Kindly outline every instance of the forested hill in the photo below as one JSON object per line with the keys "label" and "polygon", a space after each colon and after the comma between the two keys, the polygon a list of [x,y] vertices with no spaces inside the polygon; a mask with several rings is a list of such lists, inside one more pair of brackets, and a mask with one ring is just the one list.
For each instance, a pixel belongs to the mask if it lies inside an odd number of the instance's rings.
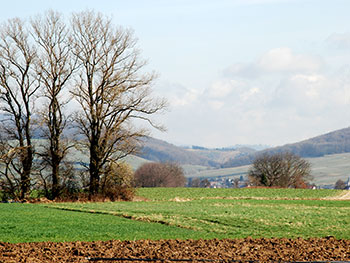
{"label": "forested hill", "polygon": [[143,146],[138,156],[143,158],[149,160],[157,162],[168,162],[166,161],[176,162],[180,164],[187,164],[209,166],[217,166],[218,164],[214,161],[209,158],[200,155],[193,152],[188,151],[185,149],[166,142],[161,140],[156,139],[151,137],[147,137],[143,139],[142,145]]}
{"label": "forested hill", "polygon": [[303,157],[320,157],[326,155],[333,154],[350,152],[350,128],[346,128],[338,130],[326,134],[296,143],[286,145],[272,148],[252,154],[241,157],[231,159],[223,164],[222,167],[232,167],[244,165],[249,164],[253,161],[256,155],[266,152],[273,153],[282,152],[286,152],[286,151],[294,153]]}

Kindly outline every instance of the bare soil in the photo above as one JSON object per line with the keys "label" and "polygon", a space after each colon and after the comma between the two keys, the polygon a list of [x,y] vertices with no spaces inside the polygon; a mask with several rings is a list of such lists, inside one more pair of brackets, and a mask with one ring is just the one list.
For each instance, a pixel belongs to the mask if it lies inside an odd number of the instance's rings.
{"label": "bare soil", "polygon": [[129,241],[106,241],[84,242],[71,242],[57,243],[51,242],[29,243],[12,244],[8,243],[0,243],[0,262],[118,262],[116,261],[105,261],[95,259],[100,257],[107,258],[132,258],[155,259],[200,259],[223,260],[235,260],[245,262],[250,261],[267,262],[316,261],[350,261],[350,240],[338,240],[332,237],[327,238],[295,239],[268,239],[264,238],[260,239],[245,238],[247,239],[225,240],[167,240],[153,241],[149,240]]}

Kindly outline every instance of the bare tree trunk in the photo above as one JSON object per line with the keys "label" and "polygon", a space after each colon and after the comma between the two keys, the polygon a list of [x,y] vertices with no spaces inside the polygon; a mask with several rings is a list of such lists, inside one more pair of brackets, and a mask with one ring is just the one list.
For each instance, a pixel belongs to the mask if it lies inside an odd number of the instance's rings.
{"label": "bare tree trunk", "polygon": [[25,199],[27,193],[29,192],[30,188],[30,179],[31,171],[32,167],[33,155],[32,147],[28,147],[25,149],[25,153],[23,159],[22,158],[23,171],[21,175],[20,192],[20,197],[21,199]]}
{"label": "bare tree trunk", "polygon": [[99,152],[98,139],[94,137],[91,141],[90,148],[90,162],[89,166],[90,176],[90,183],[89,190],[90,198],[94,195],[98,193],[99,187],[99,182],[101,174],[101,164],[102,160],[99,156]]}

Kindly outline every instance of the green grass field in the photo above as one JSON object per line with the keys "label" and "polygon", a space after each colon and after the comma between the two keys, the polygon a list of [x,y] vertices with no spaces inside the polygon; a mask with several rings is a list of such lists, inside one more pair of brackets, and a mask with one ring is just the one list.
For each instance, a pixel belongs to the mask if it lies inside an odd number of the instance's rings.
{"label": "green grass field", "polygon": [[194,189],[182,188],[176,189],[158,188],[138,189],[138,194],[141,198],[148,201],[92,203],[60,203],[38,204],[0,204],[0,241],[13,242],[49,241],[72,241],[79,240],[84,241],[118,239],[123,240],[148,239],[186,239],[191,238],[195,239],[259,237],[285,237],[289,238],[302,237],[322,237],[331,235],[339,238],[350,239],[350,201],[331,200],[331,198],[344,193],[343,191],[323,190],[263,189]]}
{"label": "green grass field", "polygon": [[186,199],[208,199],[212,198],[229,199],[255,199],[259,198],[270,199],[320,199],[339,195],[343,191],[335,190],[327,190],[323,189],[319,190],[301,189],[279,189],[257,188],[247,188],[237,189],[225,188],[227,189],[213,188],[208,189],[204,188],[142,188],[138,190],[137,195],[155,201],[170,201],[175,198]]}
{"label": "green grass field", "polygon": [[[214,238],[214,236],[204,232],[169,226],[157,223],[136,221],[117,216],[106,214],[91,213],[68,211],[50,208],[44,206],[39,204],[15,204],[0,204],[0,242],[9,242],[13,243],[51,241],[59,242],[66,241],[79,241],[110,240],[114,239],[123,240],[154,239],[165,239],[178,238],[182,239],[191,238],[197,239],[202,238]],[[103,204],[96,204],[102,207]]]}

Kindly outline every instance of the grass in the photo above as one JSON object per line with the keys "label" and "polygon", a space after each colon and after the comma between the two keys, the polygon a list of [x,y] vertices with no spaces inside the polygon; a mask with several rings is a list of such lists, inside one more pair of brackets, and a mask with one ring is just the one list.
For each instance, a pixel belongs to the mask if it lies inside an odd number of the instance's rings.
{"label": "grass", "polygon": [[176,198],[187,199],[205,199],[212,198],[250,199],[254,198],[277,199],[320,199],[338,195],[343,191],[335,190],[329,190],[291,189],[278,189],[256,188],[230,189],[215,189],[193,188],[142,188],[137,191],[138,195],[151,200],[168,201]]}
{"label": "grass", "polygon": [[150,202],[87,204],[67,204],[59,206],[80,211],[93,211],[102,213],[129,216],[137,220],[152,222],[158,222],[212,234],[218,238],[241,238],[249,236],[255,237],[286,237],[290,238],[301,237],[322,237],[331,235],[340,238],[350,239],[350,223],[348,219],[350,215],[350,203],[345,201],[303,200],[249,200],[207,199],[184,202],[154,201]]}
{"label": "grass", "polygon": [[112,239],[123,240],[154,239],[163,239],[176,238],[183,239],[192,238],[196,239],[201,238],[214,238],[214,235],[199,231],[195,231],[156,223],[136,221],[120,217],[107,214],[85,213],[47,208],[45,206],[37,204],[0,204],[0,241],[13,243],[30,242],[53,241],[59,242],[64,241],[75,241],[112,240]]}
{"label": "grass", "polygon": [[138,194],[150,201],[128,202],[80,203],[22,204],[0,204],[0,241],[15,242],[46,241],[72,241],[79,240],[84,241],[118,239],[123,240],[146,239],[182,239],[241,238],[249,236],[254,237],[285,237],[289,238],[304,237],[322,237],[331,235],[339,238],[350,239],[350,201],[320,200],[344,193],[342,191],[322,190],[264,189],[187,189],[151,188],[138,190]]}

